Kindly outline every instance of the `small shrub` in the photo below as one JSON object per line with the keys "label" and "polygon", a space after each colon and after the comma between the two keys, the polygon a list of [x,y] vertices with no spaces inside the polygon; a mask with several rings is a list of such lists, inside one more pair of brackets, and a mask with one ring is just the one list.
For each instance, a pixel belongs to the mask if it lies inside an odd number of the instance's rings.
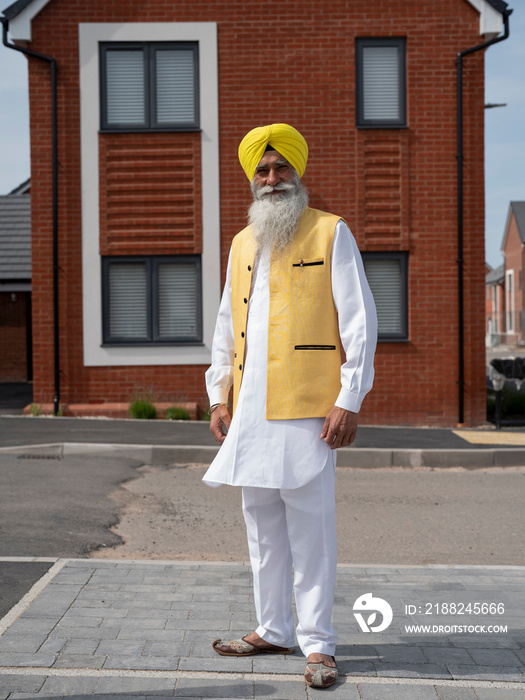
{"label": "small shrub", "polygon": [[35,416],[41,416],[43,412],[43,408],[42,405],[38,405],[33,403],[30,404],[29,411],[30,415]]}
{"label": "small shrub", "polygon": [[130,417],[137,419],[155,419],[157,416],[157,412],[155,406],[151,402],[144,399],[139,399],[130,404]]}
{"label": "small shrub", "polygon": [[190,420],[190,416],[188,412],[184,409],[179,407],[171,407],[166,410],[166,419],[171,420]]}

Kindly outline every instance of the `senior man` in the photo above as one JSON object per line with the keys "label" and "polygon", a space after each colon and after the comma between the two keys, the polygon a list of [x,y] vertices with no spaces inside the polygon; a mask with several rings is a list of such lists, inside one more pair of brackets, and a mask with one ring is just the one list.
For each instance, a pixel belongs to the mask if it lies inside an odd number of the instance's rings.
{"label": "senior man", "polygon": [[[214,649],[223,656],[294,653],[294,623],[292,609],[292,573],[298,620],[296,641],[307,658],[306,684],[326,688],[338,679],[334,655],[337,639],[331,622],[337,561],[335,517],[335,448],[349,446],[355,439],[361,402],[372,386],[377,327],[374,303],[353,236],[342,218],[308,207],[308,195],[300,180],[304,173],[308,155],[307,143],[299,132],[288,124],[274,124],[250,130],[239,146],[239,160],[251,184],[253,202],[249,210],[249,225],[233,239],[212,348],[212,365],[205,374],[211,409],[210,430],[222,447],[202,480],[211,487],[226,484],[242,486],[243,513],[247,529],[258,628],[239,640],[213,642]],[[229,390],[233,382],[233,419],[227,408]]]}

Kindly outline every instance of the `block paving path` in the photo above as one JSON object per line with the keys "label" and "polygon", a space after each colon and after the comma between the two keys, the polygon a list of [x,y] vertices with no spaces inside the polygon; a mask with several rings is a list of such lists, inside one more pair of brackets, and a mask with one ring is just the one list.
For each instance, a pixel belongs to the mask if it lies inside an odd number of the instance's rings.
{"label": "block paving path", "polygon": [[[242,563],[209,563],[74,559],[58,559],[22,600],[0,621],[0,700],[82,698],[114,699],[177,698],[250,698],[254,700],[309,700],[324,693],[333,700],[518,700],[525,698],[525,567],[422,566],[418,567],[339,566],[333,619],[340,638],[337,653],[340,677],[336,686],[324,691],[306,688],[302,675],[306,661],[298,649],[294,656],[257,656],[237,659],[217,656],[210,644],[215,638],[238,638],[255,628],[250,566]],[[392,623],[382,632],[362,632],[353,611],[357,598],[369,593],[388,602],[393,612]],[[468,604],[501,603],[499,613],[483,614],[483,607],[461,614]],[[370,612],[362,616],[369,626],[379,626],[383,618]],[[435,625],[442,630],[406,630],[405,625]],[[506,631],[489,633],[488,626],[506,626]]]}

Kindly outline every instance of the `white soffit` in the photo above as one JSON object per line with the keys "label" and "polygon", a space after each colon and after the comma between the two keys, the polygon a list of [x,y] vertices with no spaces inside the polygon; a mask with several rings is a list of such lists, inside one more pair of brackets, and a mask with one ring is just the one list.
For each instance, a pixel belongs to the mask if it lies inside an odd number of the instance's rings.
{"label": "white soffit", "polygon": [[32,38],[31,25],[33,18],[47,5],[50,0],[34,0],[17,15],[9,21],[9,33],[11,41],[25,41],[30,42]]}
{"label": "white soffit", "polygon": [[467,0],[480,14],[480,34],[484,36],[486,40],[492,39],[500,34],[504,30],[503,18],[502,14],[498,11],[486,0]]}

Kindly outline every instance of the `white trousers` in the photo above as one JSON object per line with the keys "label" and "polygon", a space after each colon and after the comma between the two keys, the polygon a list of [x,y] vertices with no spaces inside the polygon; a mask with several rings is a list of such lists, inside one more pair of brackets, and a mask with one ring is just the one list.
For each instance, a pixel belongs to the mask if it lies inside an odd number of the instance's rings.
{"label": "white trousers", "polygon": [[296,633],[298,644],[305,656],[315,652],[334,655],[337,639],[331,621],[335,585],[337,557],[335,511],[335,454],[320,474],[304,486],[294,489],[276,489],[253,487],[242,487],[243,512],[247,528],[249,550],[253,576],[254,599],[259,626],[256,632],[269,643],[289,647],[294,645],[294,622],[292,608],[292,564],[294,573],[293,584],[298,620]]}

